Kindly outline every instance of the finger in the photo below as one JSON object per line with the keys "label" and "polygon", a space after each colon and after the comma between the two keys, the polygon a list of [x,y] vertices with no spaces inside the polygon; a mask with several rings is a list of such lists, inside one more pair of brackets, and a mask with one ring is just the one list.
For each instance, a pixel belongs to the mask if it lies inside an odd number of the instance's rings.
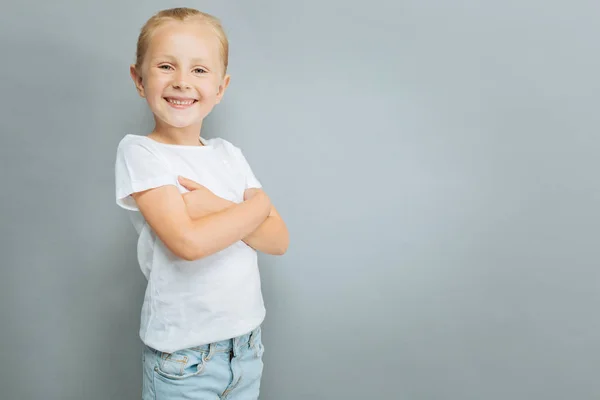
{"label": "finger", "polygon": [[181,185],[185,187],[186,189],[190,190],[194,190],[200,188],[201,186],[200,184],[194,181],[189,179],[182,176],[178,176],[178,179]]}

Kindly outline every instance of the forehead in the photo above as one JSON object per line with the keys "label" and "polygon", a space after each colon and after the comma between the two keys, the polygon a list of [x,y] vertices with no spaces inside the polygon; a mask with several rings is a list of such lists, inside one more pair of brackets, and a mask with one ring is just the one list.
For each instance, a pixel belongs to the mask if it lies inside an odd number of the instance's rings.
{"label": "forehead", "polygon": [[185,21],[169,21],[165,22],[155,29],[152,34],[148,49],[149,57],[164,56],[168,56],[180,58],[199,58],[209,60],[216,62],[220,61],[220,43],[218,38],[213,29],[207,24],[192,20]]}

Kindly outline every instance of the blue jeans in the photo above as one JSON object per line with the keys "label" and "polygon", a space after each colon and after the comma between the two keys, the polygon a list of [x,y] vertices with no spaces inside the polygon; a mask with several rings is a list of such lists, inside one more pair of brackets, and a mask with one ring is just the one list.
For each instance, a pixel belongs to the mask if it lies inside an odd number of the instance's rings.
{"label": "blue jeans", "polygon": [[143,381],[142,400],[173,400],[178,399],[213,400],[221,399],[236,400],[249,400],[258,399],[261,378],[263,367],[262,357],[264,349],[261,339],[261,331],[260,327],[250,333],[239,337],[210,344],[178,351],[174,353],[165,353],[145,346],[143,354]]}

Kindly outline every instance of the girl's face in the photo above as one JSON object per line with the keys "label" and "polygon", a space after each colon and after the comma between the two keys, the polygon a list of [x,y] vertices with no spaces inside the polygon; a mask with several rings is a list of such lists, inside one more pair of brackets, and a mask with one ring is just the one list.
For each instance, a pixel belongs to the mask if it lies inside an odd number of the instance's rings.
{"label": "girl's face", "polygon": [[197,22],[169,21],[158,27],[152,35],[141,69],[141,78],[132,65],[131,74],[140,95],[146,99],[158,125],[166,125],[177,128],[185,128],[191,126],[201,126],[203,120],[220,101],[229,82],[229,76],[223,76],[223,69],[218,38],[209,27]]}

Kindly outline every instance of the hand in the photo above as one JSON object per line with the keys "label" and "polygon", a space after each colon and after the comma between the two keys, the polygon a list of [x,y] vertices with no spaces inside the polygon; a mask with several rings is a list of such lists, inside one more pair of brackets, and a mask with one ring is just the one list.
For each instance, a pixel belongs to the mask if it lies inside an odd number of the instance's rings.
{"label": "hand", "polygon": [[197,219],[202,217],[222,210],[228,207],[234,203],[220,197],[216,195],[207,188],[194,181],[181,176],[179,176],[178,179],[179,183],[184,187],[190,191],[182,195],[185,202],[189,214],[192,219]]}
{"label": "hand", "polygon": [[265,192],[261,189],[257,188],[249,188],[244,191],[244,201],[245,201],[253,197],[259,193],[260,192],[264,193]]}
{"label": "hand", "polygon": [[273,212],[273,208],[272,207],[270,198],[267,195],[262,189],[256,188],[249,188],[244,191],[244,201],[246,201],[258,195],[263,197],[265,200],[267,207],[271,210],[269,214],[269,216],[271,216]]}

